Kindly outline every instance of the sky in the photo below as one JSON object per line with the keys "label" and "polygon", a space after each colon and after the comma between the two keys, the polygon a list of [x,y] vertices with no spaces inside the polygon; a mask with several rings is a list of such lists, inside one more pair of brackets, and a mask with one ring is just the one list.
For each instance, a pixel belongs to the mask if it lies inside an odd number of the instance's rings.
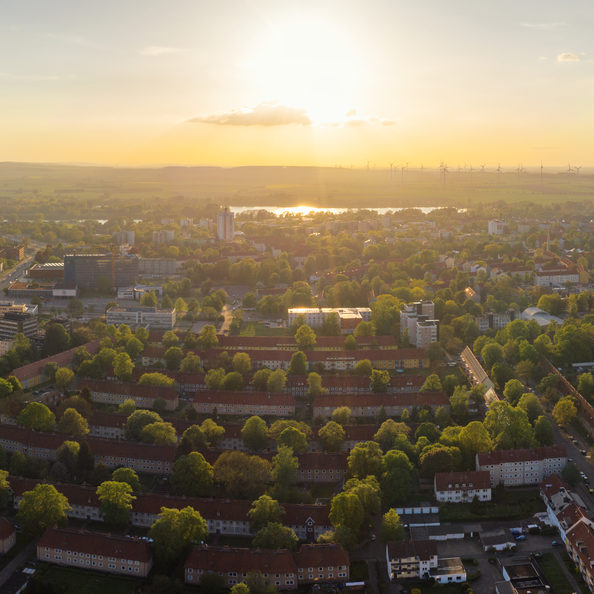
{"label": "sky", "polygon": [[594,3],[590,0],[488,0],[224,0],[220,2],[201,0],[52,0],[0,0],[0,161],[73,162],[121,165],[187,164],[192,165],[310,165],[356,167],[402,165],[520,165],[594,165]]}

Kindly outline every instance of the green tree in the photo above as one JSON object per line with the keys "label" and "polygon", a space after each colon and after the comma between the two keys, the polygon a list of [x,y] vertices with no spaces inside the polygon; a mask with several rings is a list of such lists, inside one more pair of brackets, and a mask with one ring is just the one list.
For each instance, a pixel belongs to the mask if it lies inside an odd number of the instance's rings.
{"label": "green tree", "polygon": [[179,451],[185,453],[189,453],[193,451],[198,451],[206,449],[208,446],[208,440],[206,435],[202,428],[198,425],[194,424],[187,428],[183,433],[180,442]]}
{"label": "green tree", "polygon": [[185,373],[197,373],[202,371],[202,363],[200,357],[197,355],[190,353],[182,360],[180,366],[180,370]]}
{"label": "green tree", "polygon": [[55,382],[57,387],[64,389],[71,383],[74,378],[74,374],[72,370],[66,367],[62,367],[56,370],[55,377]]}
{"label": "green tree", "polygon": [[284,508],[280,505],[278,501],[272,498],[268,495],[264,494],[254,501],[248,513],[248,517],[251,525],[252,531],[257,531],[272,522],[281,522],[282,517],[285,513]]}
{"label": "green tree", "polygon": [[325,394],[329,391],[322,386],[322,379],[321,375],[316,372],[311,372],[308,374],[307,381],[308,385],[307,396],[311,398],[324,394]]}
{"label": "green tree", "polygon": [[373,437],[374,441],[378,442],[382,450],[385,452],[392,448],[396,438],[400,434],[404,434],[407,438],[410,434],[410,428],[405,423],[397,422],[392,419],[388,419],[383,422]]}
{"label": "green tree", "polygon": [[256,451],[265,447],[268,442],[268,429],[264,420],[258,416],[253,416],[247,419],[241,431],[241,439],[248,449]]}
{"label": "green tree", "polygon": [[345,526],[355,538],[359,535],[365,518],[365,511],[359,498],[354,492],[341,492],[332,498],[330,509],[329,518],[336,531],[341,526]]}
{"label": "green tree", "polygon": [[112,481],[130,484],[132,491],[136,492],[140,491],[140,482],[139,478],[137,474],[133,469],[125,467],[121,467],[113,471],[112,476]]}
{"label": "green tree", "polygon": [[508,403],[503,401],[498,401],[491,405],[485,417],[484,425],[494,442],[496,449],[503,449],[526,448],[533,446],[533,430],[526,414],[523,410],[513,407]]}
{"label": "green tree", "polygon": [[288,370],[288,373],[294,375],[305,375],[307,372],[307,365],[308,363],[306,355],[301,351],[297,351],[292,355]]}
{"label": "green tree", "polygon": [[346,434],[342,426],[332,420],[318,430],[318,441],[323,449],[328,452],[339,452],[345,439]]}
{"label": "green tree", "polygon": [[532,393],[523,393],[517,404],[518,408],[519,408],[525,411],[527,415],[530,422],[534,423],[536,419],[544,413],[544,411],[537,396]]}
{"label": "green tree", "polygon": [[552,412],[552,416],[555,422],[560,426],[565,427],[572,423],[577,418],[577,407],[575,406],[573,397],[569,396],[560,399],[555,405]]}
{"label": "green tree", "polygon": [[10,501],[11,497],[11,487],[8,481],[9,472],[5,470],[0,470],[0,508],[5,509]]}
{"label": "green tree", "polygon": [[504,352],[502,347],[498,343],[492,342],[483,347],[481,354],[481,358],[483,359],[486,368],[491,369],[495,363],[502,362],[504,359]]}
{"label": "green tree", "polygon": [[257,456],[249,455],[239,451],[225,451],[218,458],[214,466],[214,477],[216,482],[222,485],[227,495],[231,497],[255,499],[262,494],[271,477],[271,463]]}
{"label": "green tree", "polygon": [[332,412],[331,419],[337,423],[343,426],[348,425],[351,419],[352,413],[351,409],[347,406],[343,406],[337,408]]}
{"label": "green tree", "polygon": [[578,467],[572,462],[568,462],[563,469],[561,475],[562,479],[574,488],[580,483],[580,473]]}
{"label": "green tree", "polygon": [[426,379],[423,385],[420,390],[422,392],[435,392],[442,391],[442,385],[438,375],[434,374],[430,374]]}
{"label": "green tree", "polygon": [[8,381],[2,378],[0,378],[0,398],[5,398],[10,395],[13,391],[12,386]]}
{"label": "green tree", "polygon": [[392,335],[397,336],[399,332],[401,301],[390,294],[383,294],[378,296],[377,300],[371,304],[373,325],[378,335]]}
{"label": "green tree", "polygon": [[348,455],[348,468],[350,476],[363,479],[369,475],[377,475],[380,469],[382,460],[382,452],[378,444],[374,441],[358,442]]}
{"label": "green tree", "polygon": [[47,484],[37,484],[32,490],[24,492],[21,499],[18,504],[18,509],[17,518],[26,533],[35,536],[39,536],[50,526],[65,524],[67,521],[67,513],[71,508],[66,497],[56,489],[53,485]]}
{"label": "green tree", "polygon": [[226,374],[223,380],[222,389],[230,391],[237,391],[243,389],[243,377],[238,371],[234,371]]}
{"label": "green tree", "polygon": [[156,412],[143,409],[140,409],[133,412],[127,419],[124,429],[126,438],[140,441],[142,436],[142,431],[144,427],[150,424],[163,421],[160,415]]}
{"label": "green tree", "polygon": [[590,372],[584,373],[578,376],[577,391],[585,398],[591,402],[594,395],[594,377]]}
{"label": "green tree", "polygon": [[216,332],[216,328],[211,325],[205,325],[202,329],[198,335],[197,339],[198,347],[201,351],[205,351],[213,348],[217,346],[219,342]]}
{"label": "green tree", "polygon": [[271,522],[258,531],[253,541],[253,546],[258,548],[275,550],[283,549],[296,550],[299,540],[292,528],[284,526],[278,522]]}
{"label": "green tree", "polygon": [[164,355],[164,358],[167,369],[172,370],[178,370],[184,357],[183,350],[178,346],[173,346],[168,348]]}
{"label": "green tree", "polygon": [[459,467],[462,457],[459,448],[445,446],[440,444],[435,444],[424,448],[419,458],[421,475],[427,478],[432,479],[437,472],[451,472],[455,470]]}
{"label": "green tree", "polygon": [[89,433],[89,428],[87,420],[74,408],[69,408],[65,410],[63,415],[58,422],[57,427],[59,432],[69,436],[80,438]]}
{"label": "green tree", "polygon": [[220,368],[212,368],[214,369],[209,369],[205,376],[205,384],[208,390],[217,390],[222,389],[226,374],[224,369]]}
{"label": "green tree", "polygon": [[152,444],[161,445],[175,445],[177,442],[177,437],[175,429],[170,422],[157,421],[144,426],[141,432],[140,437],[141,441]]}
{"label": "green tree", "polygon": [[161,373],[157,372],[151,373],[145,373],[139,378],[138,383],[140,385],[156,386],[167,387],[173,387],[175,383],[174,379],[167,376]]}
{"label": "green tree", "polygon": [[253,374],[252,382],[256,390],[261,391],[267,391],[268,380],[272,372],[269,368],[262,368],[257,371]]}
{"label": "green tree", "polygon": [[118,379],[122,381],[126,381],[130,379],[134,370],[134,364],[130,356],[127,352],[123,352],[118,354],[114,357],[113,364],[114,373]]}
{"label": "green tree", "polygon": [[390,508],[382,517],[382,522],[380,531],[381,537],[384,542],[395,541],[400,541],[404,539],[405,533],[404,527],[401,525],[400,517],[394,508]]}
{"label": "green tree", "polygon": [[280,369],[275,369],[270,375],[267,382],[267,391],[274,393],[278,393],[283,391],[286,383],[286,374],[284,370]]}
{"label": "green tree", "polygon": [[373,393],[379,393],[386,392],[388,385],[390,381],[390,376],[388,372],[384,370],[379,370],[373,369],[371,374],[370,381],[370,386]]}
{"label": "green tree", "polygon": [[127,417],[131,415],[136,409],[136,402],[132,399],[127,399],[118,406],[118,413],[126,415]]}
{"label": "green tree", "polygon": [[179,345],[179,338],[175,332],[171,330],[167,330],[164,334],[162,338],[162,343],[165,348],[168,348]]}
{"label": "green tree", "polygon": [[212,466],[207,462],[202,454],[198,452],[191,452],[191,453],[181,456],[175,461],[173,471],[171,475],[171,485],[174,492],[181,495],[190,496],[207,496],[212,492],[214,474]]}
{"label": "green tree", "polygon": [[297,482],[297,474],[299,466],[297,457],[293,455],[293,450],[287,446],[279,445],[278,452],[273,458],[271,475],[274,483],[272,491],[274,496],[284,501],[290,500],[294,492],[294,488]]}
{"label": "green tree", "polygon": [[70,337],[64,326],[58,323],[50,323],[46,328],[44,351],[45,356],[50,356],[67,350],[70,346]]}
{"label": "green tree", "polygon": [[419,425],[415,432],[415,439],[418,440],[422,436],[426,437],[432,444],[438,441],[441,434],[441,432],[437,426],[433,423],[429,422],[424,422]]}
{"label": "green tree", "polygon": [[135,336],[133,336],[126,341],[125,350],[126,352],[132,360],[136,359],[144,350],[145,346],[141,340]]}
{"label": "green tree", "polygon": [[188,506],[182,509],[177,509],[162,507],[158,518],[150,528],[149,535],[154,541],[153,545],[157,556],[163,566],[169,566],[177,561],[184,553],[188,551],[191,545],[205,540],[208,534],[207,523],[198,511]]}
{"label": "green tree", "polygon": [[543,415],[540,415],[536,420],[534,424],[534,436],[538,443],[542,446],[546,446],[553,445],[555,441],[554,432],[553,427],[549,420]]}
{"label": "green tree", "polygon": [[217,424],[216,422],[209,418],[207,418],[201,423],[201,428],[207,439],[209,447],[215,447],[223,438],[225,434],[225,428]]}
{"label": "green tree", "polygon": [[127,482],[105,481],[97,487],[97,496],[100,502],[100,510],[102,515],[107,523],[119,527],[125,527],[129,522],[133,502],[136,498],[132,493],[132,488]]}
{"label": "green tree", "polygon": [[251,359],[248,353],[238,352],[233,357],[232,363],[234,371],[235,371],[243,375],[246,375],[250,373],[252,369]]}
{"label": "green tree", "polygon": [[562,313],[563,309],[563,302],[559,294],[545,294],[540,297],[537,304],[537,307],[553,315],[557,316]]}
{"label": "green tree", "polygon": [[367,377],[371,377],[373,369],[370,359],[362,359],[357,362],[352,371],[353,375],[357,375]]}
{"label": "green tree", "polygon": [[51,382],[55,382],[55,376],[58,369],[57,362],[51,361],[45,365],[43,374],[46,379]]}
{"label": "green tree", "polygon": [[294,427],[286,427],[281,433],[278,439],[278,446],[284,445],[289,447],[297,454],[303,453],[307,451],[308,445],[306,435],[298,429]]}
{"label": "green tree", "polygon": [[295,339],[298,347],[300,351],[309,350],[314,348],[316,344],[317,340],[316,335],[312,328],[305,324],[302,324],[297,330],[295,334]]}
{"label": "green tree", "polygon": [[52,431],[55,425],[56,420],[53,412],[48,407],[41,403],[37,402],[30,402],[20,412],[17,419],[17,424],[37,431]]}
{"label": "green tree", "polygon": [[346,350],[355,350],[358,348],[358,344],[354,336],[352,335],[348,335],[345,339],[344,343],[343,344],[343,349]]}
{"label": "green tree", "polygon": [[524,392],[524,387],[522,383],[516,379],[512,379],[506,382],[503,392],[504,397],[513,405],[516,406]]}
{"label": "green tree", "polygon": [[463,450],[467,453],[469,458],[474,462],[475,454],[489,452],[493,449],[493,443],[488,431],[480,421],[472,421],[459,431],[458,440]]}
{"label": "green tree", "polygon": [[380,478],[380,482],[382,486],[382,491],[385,501],[389,506],[398,503],[403,503],[409,498],[412,485],[412,466],[407,455],[403,452],[398,450],[389,450],[383,457],[381,461]]}
{"label": "green tree", "polygon": [[247,584],[243,582],[234,585],[231,589],[230,594],[251,594],[251,591]]}

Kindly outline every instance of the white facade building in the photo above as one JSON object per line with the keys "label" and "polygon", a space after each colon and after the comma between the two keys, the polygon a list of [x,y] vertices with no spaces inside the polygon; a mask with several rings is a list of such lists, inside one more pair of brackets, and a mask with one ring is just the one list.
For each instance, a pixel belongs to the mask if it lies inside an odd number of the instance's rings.
{"label": "white facade building", "polygon": [[434,491],[437,501],[442,502],[471,503],[476,498],[480,501],[491,501],[491,496],[492,492],[489,472],[485,471],[471,471],[465,472],[436,473],[434,479]]}
{"label": "white facade building", "polygon": [[128,308],[112,307],[106,314],[106,325],[112,324],[116,326],[123,324],[134,326],[141,325],[156,328],[172,329],[175,325],[176,321],[176,309],[139,308]]}
{"label": "white facade building", "polygon": [[234,213],[230,212],[227,207],[225,210],[218,213],[217,216],[217,238],[221,241],[232,241],[235,233],[234,226]]}
{"label": "white facade building", "polygon": [[489,235],[501,235],[505,232],[506,224],[504,221],[498,219],[488,220],[488,231]]}

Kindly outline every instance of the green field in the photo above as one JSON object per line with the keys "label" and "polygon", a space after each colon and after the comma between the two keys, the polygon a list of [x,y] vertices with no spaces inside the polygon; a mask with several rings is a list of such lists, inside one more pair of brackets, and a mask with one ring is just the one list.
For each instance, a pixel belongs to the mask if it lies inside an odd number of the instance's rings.
{"label": "green field", "polygon": [[553,553],[546,553],[537,561],[546,579],[549,583],[556,594],[571,594],[575,591],[567,579],[561,567]]}
{"label": "green field", "polygon": [[114,576],[92,571],[41,564],[36,579],[44,585],[51,584],[55,586],[56,591],[66,594],[103,594],[107,592],[111,594],[132,594],[141,583],[141,580],[132,578]]}

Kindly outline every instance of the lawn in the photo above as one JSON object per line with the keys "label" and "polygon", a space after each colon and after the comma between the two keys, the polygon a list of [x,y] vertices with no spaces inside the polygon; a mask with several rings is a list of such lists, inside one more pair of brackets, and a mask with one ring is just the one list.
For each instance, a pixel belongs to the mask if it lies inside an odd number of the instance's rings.
{"label": "lawn", "polygon": [[556,594],[572,594],[574,590],[573,588],[567,579],[561,567],[553,553],[546,553],[537,561],[546,579],[549,583]]}
{"label": "lawn", "polygon": [[241,327],[240,332],[240,336],[287,336],[287,328],[270,328],[260,323],[256,322],[244,322]]}
{"label": "lawn", "polygon": [[52,584],[56,587],[56,591],[64,592],[64,594],[103,594],[107,592],[111,594],[132,594],[141,583],[140,579],[110,575],[92,571],[41,564],[38,569],[37,578],[44,585]]}

